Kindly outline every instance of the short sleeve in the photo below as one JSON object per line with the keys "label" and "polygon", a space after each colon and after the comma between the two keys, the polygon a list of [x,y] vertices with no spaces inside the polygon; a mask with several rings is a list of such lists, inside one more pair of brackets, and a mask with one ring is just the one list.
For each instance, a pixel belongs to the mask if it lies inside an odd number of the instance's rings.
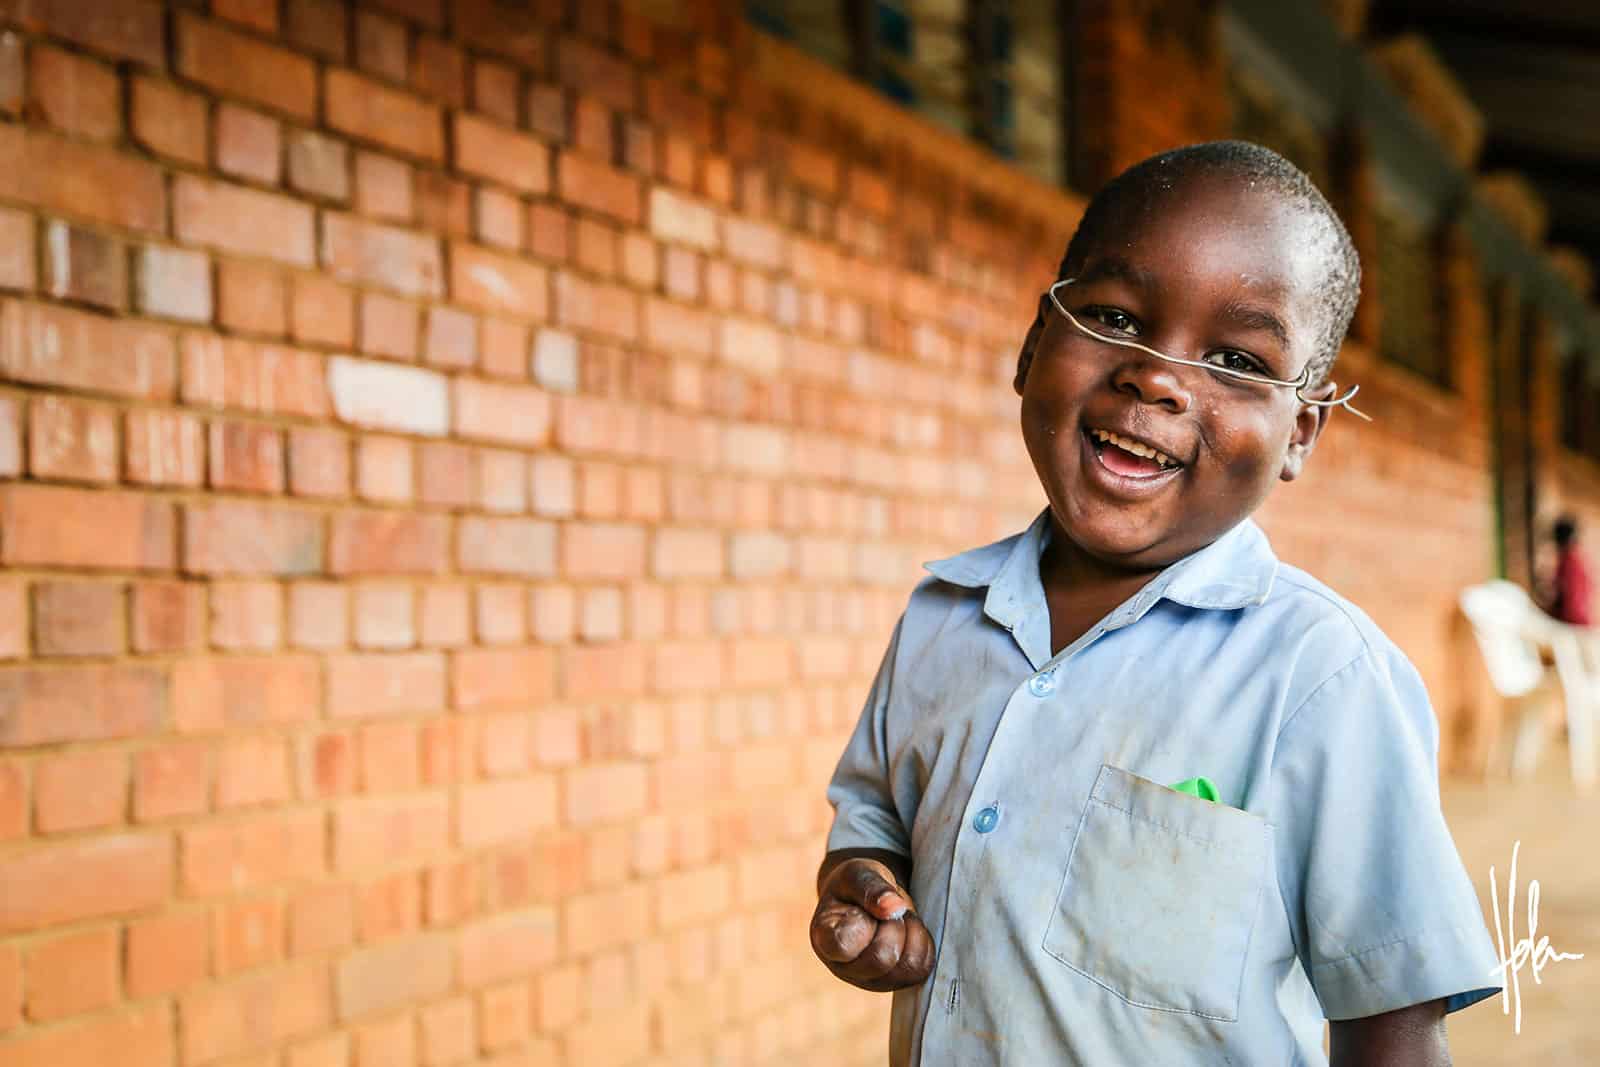
{"label": "short sleeve", "polygon": [[841,757],[826,792],[836,814],[827,839],[827,851],[857,848],[875,848],[910,856],[909,835],[894,802],[887,735],[888,712],[894,693],[894,671],[904,618],[896,626],[856,726]]}
{"label": "short sleeve", "polygon": [[1398,652],[1367,652],[1319,685],[1280,731],[1269,783],[1277,852],[1277,875],[1301,962],[1329,1020],[1358,1019],[1445,997],[1450,1012],[1498,992],[1497,959],[1473,885],[1459,857],[1440,809],[1436,761],[1439,730],[1421,680]]}

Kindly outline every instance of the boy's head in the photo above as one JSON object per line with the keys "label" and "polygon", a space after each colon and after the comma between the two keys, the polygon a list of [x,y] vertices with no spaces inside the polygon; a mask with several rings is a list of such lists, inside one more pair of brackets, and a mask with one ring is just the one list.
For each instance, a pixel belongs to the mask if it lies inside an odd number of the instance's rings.
{"label": "boy's head", "polygon": [[[1324,401],[1336,391],[1327,376],[1354,311],[1359,289],[1359,262],[1344,226],[1305,175],[1275,152],[1246,142],[1216,142],[1174,150],[1141,162],[1108,184],[1090,202],[1062,262],[1061,277],[1075,279],[1055,292],[1064,309],[1098,333],[1138,343],[1170,356],[1286,381],[1305,380],[1304,397]],[[1059,525],[1078,547],[1102,563],[1139,569],[1158,567],[1208,544],[1259,507],[1275,481],[1297,477],[1325,422],[1328,409],[1303,402],[1293,388],[1267,385],[1172,362],[1088,336],[1044,298],[1020,354],[1015,386],[1021,396],[1024,438]],[[1160,451],[1167,464],[1139,455]]]}

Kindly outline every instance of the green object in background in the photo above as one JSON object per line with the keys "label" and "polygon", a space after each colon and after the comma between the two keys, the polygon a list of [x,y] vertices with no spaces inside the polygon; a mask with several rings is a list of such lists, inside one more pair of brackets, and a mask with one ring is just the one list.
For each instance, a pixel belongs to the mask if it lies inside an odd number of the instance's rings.
{"label": "green object in background", "polygon": [[1203,800],[1215,802],[1219,800],[1217,791],[1212,781],[1202,775],[1184,780],[1171,786],[1173,790],[1191,795]]}

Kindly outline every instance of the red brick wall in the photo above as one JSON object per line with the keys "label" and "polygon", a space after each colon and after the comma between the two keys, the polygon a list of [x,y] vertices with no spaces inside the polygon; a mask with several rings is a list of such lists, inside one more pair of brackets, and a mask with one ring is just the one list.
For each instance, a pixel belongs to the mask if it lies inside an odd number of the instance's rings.
{"label": "red brick wall", "polygon": [[[496,0],[288,0],[284,2],[0,1],[0,610],[0,1062],[19,1067],[384,1067],[881,1062],[885,1001],[836,984],[812,960],[803,935],[827,809],[820,792],[920,562],[1018,529],[1038,506],[1008,387],[1017,343],[1080,207],[787,50],[740,35],[728,12],[697,4],[661,25],[603,3],[572,4],[572,19],[524,15]],[[1442,633],[1453,588],[1488,568],[1482,423],[1461,403],[1351,351],[1349,362],[1379,423],[1338,418],[1305,481],[1281,492],[1264,516],[1280,547],[1373,610],[1441,690],[1452,675]],[[1200,104],[1193,123],[1153,122],[1153,140],[1213,133]]]}

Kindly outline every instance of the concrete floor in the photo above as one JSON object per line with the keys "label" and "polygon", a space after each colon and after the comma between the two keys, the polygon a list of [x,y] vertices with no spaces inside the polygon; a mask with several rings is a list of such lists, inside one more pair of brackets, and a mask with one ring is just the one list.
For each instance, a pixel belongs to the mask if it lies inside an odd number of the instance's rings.
{"label": "concrete floor", "polygon": [[1547,751],[1536,779],[1527,783],[1445,783],[1443,806],[1465,866],[1475,881],[1492,936],[1493,916],[1489,894],[1489,867],[1493,864],[1499,886],[1501,917],[1505,919],[1508,870],[1515,841],[1522,841],[1518,861],[1517,937],[1527,934],[1527,888],[1534,878],[1540,882],[1538,931],[1556,951],[1585,953],[1585,959],[1548,964],[1535,984],[1530,966],[1521,970],[1522,1033],[1513,1033],[1514,1014],[1503,1014],[1500,997],[1490,999],[1449,1017],[1449,1032],[1455,1067],[1481,1067],[1524,1064],[1555,1067],[1600,1065],[1600,790],[1579,797],[1567,774],[1567,751],[1562,747]]}

